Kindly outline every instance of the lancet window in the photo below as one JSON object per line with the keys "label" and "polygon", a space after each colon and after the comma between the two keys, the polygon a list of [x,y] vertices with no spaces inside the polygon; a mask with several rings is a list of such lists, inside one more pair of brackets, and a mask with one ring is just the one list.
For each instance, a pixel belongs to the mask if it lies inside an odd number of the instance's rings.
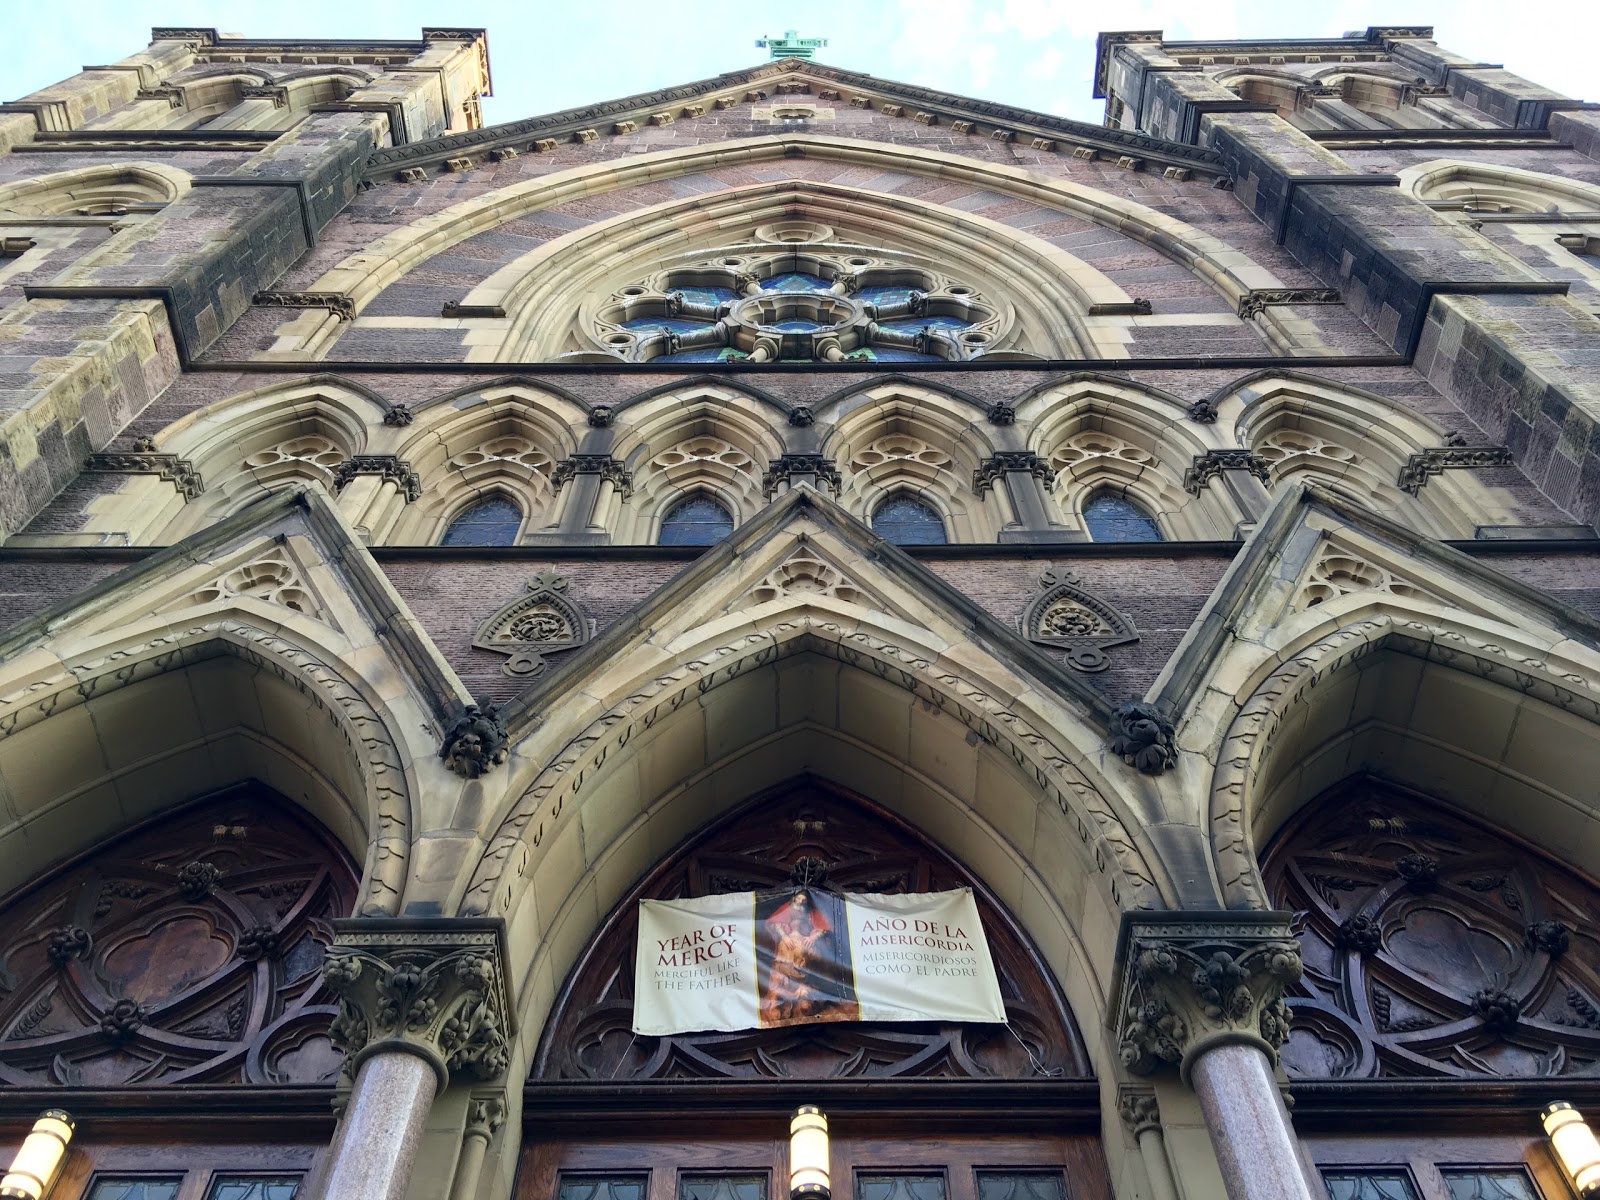
{"label": "lancet window", "polygon": [[871,521],[873,530],[889,541],[902,545],[946,544],[948,540],[947,530],[940,514],[930,505],[909,495],[897,494],[886,499],[874,510]]}
{"label": "lancet window", "polygon": [[[886,250],[844,244],[828,227],[797,221],[794,229],[765,227],[756,231],[756,245],[742,244],[697,262],[659,272],[619,290],[598,315],[595,331],[608,351],[628,361],[693,362],[730,361],[839,361],[924,362],[978,358],[1003,332],[1003,315],[968,283]],[[804,249],[784,247],[784,242],[804,243]]]}
{"label": "lancet window", "polygon": [[1158,524],[1153,517],[1138,503],[1123,495],[1102,491],[1090,497],[1083,507],[1084,525],[1092,540],[1108,542],[1152,542],[1164,540]]}
{"label": "lancet window", "polygon": [[705,546],[714,545],[733,531],[733,517],[726,507],[708,495],[695,494],[675,503],[663,517],[660,529],[659,545]]}
{"label": "lancet window", "polygon": [[442,546],[506,546],[515,544],[522,524],[522,511],[510,500],[499,495],[476,501],[456,516],[447,527],[441,541]]}

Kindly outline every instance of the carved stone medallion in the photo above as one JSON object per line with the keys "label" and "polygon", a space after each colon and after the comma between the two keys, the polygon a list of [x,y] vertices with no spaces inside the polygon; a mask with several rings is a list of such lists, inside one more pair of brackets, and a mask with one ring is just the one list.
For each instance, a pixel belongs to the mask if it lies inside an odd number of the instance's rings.
{"label": "carved stone medallion", "polygon": [[1094,673],[1106,670],[1111,665],[1106,650],[1135,643],[1140,637],[1127,617],[1083,586],[1081,578],[1076,573],[1049,568],[1040,575],[1040,591],[1025,609],[1020,622],[1022,634],[1032,642],[1067,650],[1067,666],[1081,672]]}
{"label": "carved stone medallion", "polygon": [[480,625],[473,639],[473,647],[507,655],[502,671],[511,677],[524,678],[539,674],[547,667],[543,654],[581,647],[593,637],[595,624],[570,596],[566,577],[547,571],[527,582],[525,594],[503,606]]}

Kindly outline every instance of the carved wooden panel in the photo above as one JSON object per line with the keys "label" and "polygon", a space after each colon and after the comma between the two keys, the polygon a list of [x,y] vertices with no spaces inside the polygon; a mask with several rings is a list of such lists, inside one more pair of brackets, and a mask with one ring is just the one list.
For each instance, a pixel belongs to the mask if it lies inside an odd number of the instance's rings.
{"label": "carved wooden panel", "polygon": [[1305,911],[1304,951],[1306,974],[1293,1007],[1294,1030],[1284,1052],[1286,1069],[1294,1077],[1471,1076],[1544,1077],[1594,1073],[1600,1052],[1600,886],[1507,833],[1411,794],[1368,780],[1341,788],[1309,806],[1280,834],[1266,856],[1263,872],[1276,908]]}
{"label": "carved wooden panel", "polygon": [[[656,869],[618,906],[569,979],[546,1031],[532,1074],[535,1080],[672,1080],[730,1078],[1083,1078],[1092,1075],[1080,1035],[1047,972],[1010,919],[967,871],[905,824],[877,807],[809,781],[799,781],[721,822]],[[799,881],[842,891],[894,893],[973,887],[1012,1026],[948,1023],[837,1023],[731,1033],[712,1032],[662,1037],[635,1036],[631,1031],[633,968],[639,898],[667,899],[783,887]]]}
{"label": "carved wooden panel", "polygon": [[346,855],[288,801],[264,790],[240,791],[165,816],[113,842],[5,902],[0,911],[0,1079],[7,1084],[115,1087],[177,1083],[331,1083],[340,1065],[326,1031],[335,1007],[321,992],[319,972],[332,918],[349,914],[357,880]]}

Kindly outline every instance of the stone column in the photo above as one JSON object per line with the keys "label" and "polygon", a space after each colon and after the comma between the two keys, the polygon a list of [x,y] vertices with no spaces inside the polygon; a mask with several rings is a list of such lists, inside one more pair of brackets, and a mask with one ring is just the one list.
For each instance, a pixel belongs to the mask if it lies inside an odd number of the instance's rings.
{"label": "stone column", "polygon": [[762,480],[764,495],[771,501],[803,483],[818,490],[830,489],[836,497],[842,487],[842,478],[833,461],[822,454],[786,453],[779,458],[770,460]]}
{"label": "stone column", "polygon": [[1051,522],[1045,496],[1054,486],[1054,474],[1045,460],[1035,453],[1025,450],[1000,450],[980,462],[974,473],[973,488],[981,498],[999,483],[1004,489],[1015,524],[998,532],[997,542],[1004,543],[1087,540],[1081,532],[1066,530]]}
{"label": "stone column", "polygon": [[1178,1194],[1162,1130],[1159,1107],[1154,1093],[1130,1092],[1123,1095],[1120,1102],[1120,1115],[1135,1137],[1151,1186],[1152,1200],[1179,1200]]}
{"label": "stone column", "polygon": [[318,1184],[317,1196],[330,1200],[404,1200],[422,1131],[435,1095],[455,1077],[484,1081],[499,1078],[507,1066],[511,1008],[503,971],[503,925],[499,920],[468,918],[405,919],[359,918],[335,922],[337,938],[326,959],[323,976],[339,997],[340,1010],[331,1030],[355,1079],[340,1131]]}
{"label": "stone column", "polygon": [[622,461],[606,453],[576,453],[556,464],[551,480],[558,493],[567,492],[556,529],[527,535],[523,540],[525,544],[610,544],[610,516],[608,510],[614,502],[628,499],[632,491],[632,475]]}
{"label": "stone column", "polygon": [[1277,1051],[1287,1037],[1289,1020],[1284,990],[1301,975],[1300,949],[1291,929],[1292,913],[1223,912],[1126,915],[1117,958],[1120,1056],[1125,1068],[1138,1075],[1176,1067],[1198,1096],[1230,1200],[1313,1200],[1314,1194],[1302,1169],[1298,1145],[1274,1075]]}
{"label": "stone column", "polygon": [[463,1145],[457,1164],[449,1200],[472,1200],[476,1197],[483,1164],[488,1146],[505,1119],[505,1104],[500,1098],[476,1098],[469,1102],[468,1116]]}

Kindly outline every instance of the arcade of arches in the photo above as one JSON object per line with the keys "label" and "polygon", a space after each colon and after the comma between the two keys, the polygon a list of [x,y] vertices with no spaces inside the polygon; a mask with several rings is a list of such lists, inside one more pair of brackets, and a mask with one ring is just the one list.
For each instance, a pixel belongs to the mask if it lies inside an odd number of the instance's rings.
{"label": "arcade of arches", "polygon": [[[1197,43],[1134,30],[1101,35],[1094,78],[1107,120],[1090,125],[822,65],[792,33],[761,66],[557,113],[489,125],[486,32],[429,26],[416,41],[295,41],[158,27],[147,49],[0,108],[0,561],[0,1166],[44,1110],[68,1112],[73,1132],[44,1200],[1569,1200],[1576,1183],[1539,1123],[1551,1103],[1600,1118],[1600,366],[1600,112],[1435,44],[1431,28],[1382,26],[1341,37]],[[833,1020],[647,1035],[635,992],[641,904],[754,894],[787,911],[798,887],[891,900],[969,889],[1006,1020]],[[791,1118],[826,1118],[828,1191],[795,1187]],[[929,1006],[959,990],[936,974],[920,982]]]}

